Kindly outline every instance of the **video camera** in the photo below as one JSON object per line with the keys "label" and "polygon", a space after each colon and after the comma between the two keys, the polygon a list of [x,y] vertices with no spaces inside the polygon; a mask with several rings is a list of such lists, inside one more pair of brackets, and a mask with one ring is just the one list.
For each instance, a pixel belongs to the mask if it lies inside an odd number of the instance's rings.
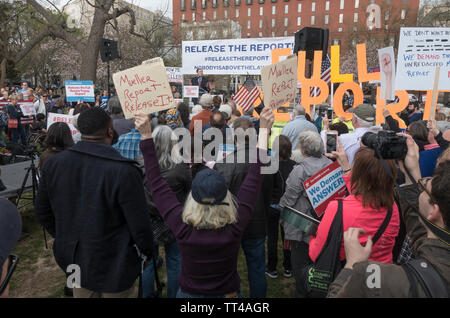
{"label": "video camera", "polygon": [[397,135],[394,131],[379,131],[378,133],[368,132],[363,135],[361,140],[364,145],[374,150],[375,152],[375,157],[379,159],[386,159],[384,160],[396,159],[403,160],[405,157],[408,151],[405,137]]}

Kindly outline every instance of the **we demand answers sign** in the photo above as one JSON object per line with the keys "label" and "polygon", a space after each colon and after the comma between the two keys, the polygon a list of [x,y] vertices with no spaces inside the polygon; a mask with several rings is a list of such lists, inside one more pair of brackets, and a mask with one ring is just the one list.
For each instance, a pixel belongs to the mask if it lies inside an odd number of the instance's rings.
{"label": "we demand answers sign", "polygon": [[338,162],[334,162],[303,182],[303,185],[307,193],[309,199],[317,215],[320,217],[323,213],[328,205],[328,203],[336,198],[343,197],[347,191],[343,176],[343,171]]}

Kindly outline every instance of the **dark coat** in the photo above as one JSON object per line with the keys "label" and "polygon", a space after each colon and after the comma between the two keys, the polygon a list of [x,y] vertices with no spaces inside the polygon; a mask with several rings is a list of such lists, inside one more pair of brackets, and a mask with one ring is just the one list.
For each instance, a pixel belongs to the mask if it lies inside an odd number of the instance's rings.
{"label": "dark coat", "polygon": [[153,255],[153,236],[146,204],[141,172],[135,162],[123,157],[109,145],[81,141],[71,148],[53,156],[44,164],[34,211],[39,221],[55,239],[53,249],[56,262],[65,272],[69,264],[78,264],[81,270],[81,287],[97,292],[108,293],[117,293],[131,288],[138,276],[140,269],[140,261],[134,244],[146,255]]}
{"label": "dark coat", "polygon": [[[261,190],[258,197],[255,209],[242,237],[243,240],[264,238],[266,235],[266,221],[271,201],[273,175],[263,175],[263,181]],[[239,192],[240,188],[247,174],[250,167],[249,158],[249,148],[247,144],[245,147],[240,147],[226,157],[231,156],[235,159],[230,162],[237,162],[236,158],[240,158],[241,152],[245,152],[246,163],[231,163],[219,162],[215,164],[214,169],[218,171],[225,179],[229,190],[235,197]],[[223,160],[231,160],[226,158]]]}
{"label": "dark coat", "polygon": [[[190,192],[192,181],[191,171],[189,167],[186,163],[179,163],[172,169],[163,171],[162,176],[169,186],[181,204],[184,204]],[[166,245],[175,241],[175,237],[163,219],[155,204],[150,190],[147,183],[147,179],[145,178],[144,184],[147,203],[153,230],[154,245],[162,244]],[[138,161],[143,171],[145,171],[143,159]]]}
{"label": "dark coat", "polygon": [[[202,76],[201,82],[200,86],[200,94],[211,91],[207,85],[208,81],[206,77],[204,76]],[[191,79],[191,85],[194,86],[199,86],[199,77],[195,77]],[[203,93],[201,90],[204,90]]]}

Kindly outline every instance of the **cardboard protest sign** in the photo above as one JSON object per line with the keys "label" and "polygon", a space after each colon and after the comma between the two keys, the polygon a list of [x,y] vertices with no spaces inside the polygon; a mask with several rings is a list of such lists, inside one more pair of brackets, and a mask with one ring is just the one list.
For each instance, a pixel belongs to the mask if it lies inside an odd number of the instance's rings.
{"label": "cardboard protest sign", "polygon": [[183,86],[183,97],[188,98],[198,98],[199,96],[199,87],[197,86]]}
{"label": "cardboard protest sign", "polygon": [[438,90],[450,90],[450,28],[440,28],[430,27],[428,28],[401,28],[398,52],[396,81],[395,90],[432,90],[434,81],[435,70],[438,65],[441,69],[440,71]]}
{"label": "cardboard protest sign", "polygon": [[323,214],[329,202],[338,197],[343,197],[346,193],[346,186],[342,176],[343,174],[342,168],[340,166],[338,162],[334,162],[303,182],[303,185],[307,193],[309,199],[316,213],[319,217]]}
{"label": "cardboard protest sign", "polygon": [[23,114],[26,116],[32,116],[36,115],[36,110],[35,110],[33,102],[20,102],[18,103],[21,109]]}
{"label": "cardboard protest sign", "polygon": [[161,58],[156,58],[145,62],[141,65],[121,72],[115,73],[113,77],[114,84],[126,119],[134,118],[135,114],[140,113],[148,114],[176,107],[174,101],[163,62]]}
{"label": "cardboard protest sign", "polygon": [[261,71],[262,79],[262,88],[264,96],[264,104],[272,109],[276,109],[286,103],[291,101],[296,97],[297,87],[297,57],[295,56],[278,63],[263,67]]}
{"label": "cardboard protest sign", "polygon": [[394,88],[395,78],[395,62],[394,51],[393,47],[387,47],[378,50],[379,63],[381,71],[381,98],[387,100],[395,100],[395,92]]}
{"label": "cardboard protest sign", "polygon": [[78,131],[73,125],[73,117],[75,116],[53,113],[48,113],[47,122],[47,131],[51,125],[57,122],[63,122],[67,124],[69,126],[72,136],[77,135]]}
{"label": "cardboard protest sign", "polygon": [[92,81],[65,81],[66,98],[67,102],[76,102],[80,101],[89,102],[95,102],[94,86]]}

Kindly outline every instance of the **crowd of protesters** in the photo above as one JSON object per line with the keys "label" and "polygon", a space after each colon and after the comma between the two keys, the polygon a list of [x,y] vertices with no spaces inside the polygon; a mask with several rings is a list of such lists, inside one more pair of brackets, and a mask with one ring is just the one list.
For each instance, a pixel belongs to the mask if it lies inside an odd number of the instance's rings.
{"label": "crowd of protesters", "polygon": [[[155,297],[159,290],[157,272],[160,246],[164,248],[167,273],[167,298],[242,298],[237,263],[239,248],[243,250],[247,268],[250,298],[267,297],[267,279],[278,279],[279,232],[283,249],[282,272],[284,277],[295,277],[295,297],[310,297],[303,271],[317,262],[327,245],[336,215],[341,210],[343,231],[337,257],[343,268],[330,283],[327,297],[429,297],[429,285],[439,291],[439,282],[448,290],[450,283],[450,245],[432,229],[438,228],[448,235],[450,224],[450,134],[448,108],[438,107],[435,120],[425,121],[417,103],[412,103],[400,115],[408,128],[402,132],[398,121],[385,110],[385,125],[375,126],[375,107],[366,103],[345,108],[354,115],[351,120],[336,117],[330,118],[320,112],[308,114],[302,104],[294,105],[290,122],[274,123],[273,112],[262,104],[241,113],[232,99],[224,101],[205,92],[191,110],[187,104],[179,102],[176,108],[148,115],[139,114],[133,119],[125,119],[118,98],[104,93],[93,106],[83,102],[76,105],[74,126],[79,130],[79,136],[72,136],[66,123],[53,124],[46,133],[46,147],[38,162],[41,176],[35,207],[36,217],[54,239],[53,248],[55,260],[64,272],[72,263],[80,267],[80,282],[72,288],[74,297],[135,297],[137,279],[141,297]],[[312,217],[316,215],[302,183],[335,161],[341,166],[348,195],[329,202],[315,233],[307,233],[280,218],[284,208],[292,208]],[[360,141],[364,133],[390,130],[405,136],[407,151],[404,160],[384,160]],[[225,135],[221,143],[234,146],[223,155],[210,160],[195,151],[195,138],[208,132],[209,127],[217,129]],[[37,114],[63,110],[51,93],[37,90],[35,105]],[[405,269],[417,259],[434,270],[434,285]],[[368,269],[373,263],[381,267],[381,285],[374,289],[366,284]],[[263,155],[279,157],[278,171],[262,175]],[[2,92],[10,102],[6,109],[10,118],[20,119],[22,115],[16,105],[19,97]],[[186,161],[186,150],[178,147],[179,138],[175,129],[184,129],[187,137],[192,136],[189,150],[190,160]],[[332,129],[339,135],[336,150],[326,153],[326,133]],[[250,138],[238,139],[237,131],[252,132],[258,137],[256,145]],[[14,142],[27,135],[19,126],[11,131]],[[36,93],[23,86],[19,94],[30,98]],[[211,141],[202,139],[200,150],[206,149]],[[252,151],[257,149],[257,160],[252,160]],[[6,260],[7,254],[0,256],[0,264]],[[3,268],[8,271],[8,261]]]}

